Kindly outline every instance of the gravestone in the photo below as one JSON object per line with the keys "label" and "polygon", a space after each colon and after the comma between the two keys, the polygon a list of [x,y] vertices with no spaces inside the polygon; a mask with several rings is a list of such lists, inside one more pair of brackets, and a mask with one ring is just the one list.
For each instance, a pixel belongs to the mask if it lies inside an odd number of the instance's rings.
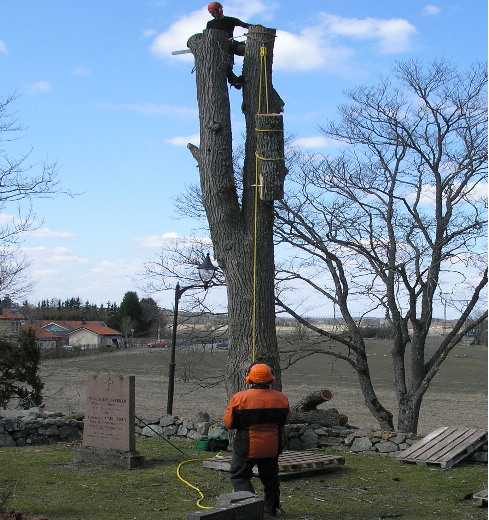
{"label": "gravestone", "polygon": [[202,519],[209,520],[263,520],[264,508],[264,503],[263,499],[259,498],[253,493],[240,491],[231,493],[221,494],[216,501],[216,506],[207,510],[199,511],[188,514],[187,520],[198,520]]}
{"label": "gravestone", "polygon": [[124,376],[112,373],[105,374],[88,376],[87,391],[85,406],[84,429],[82,446],[75,449],[73,455],[73,462],[93,462],[101,464],[116,465],[129,469],[144,466],[144,458],[136,451],[135,442],[135,376]]}

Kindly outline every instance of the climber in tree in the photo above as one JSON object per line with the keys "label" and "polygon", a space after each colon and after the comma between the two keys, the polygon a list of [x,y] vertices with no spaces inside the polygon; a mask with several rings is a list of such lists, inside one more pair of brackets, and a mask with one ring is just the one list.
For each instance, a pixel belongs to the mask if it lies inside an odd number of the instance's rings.
{"label": "climber in tree", "polygon": [[213,19],[208,22],[206,28],[209,29],[221,30],[227,32],[228,36],[231,41],[230,46],[230,50],[233,63],[229,67],[227,75],[228,82],[237,89],[241,89],[243,82],[243,76],[236,76],[232,70],[234,62],[233,54],[234,55],[244,56],[245,48],[245,43],[236,41],[233,39],[235,26],[246,28],[250,25],[234,17],[224,16],[223,11],[223,6],[218,2],[211,2],[208,6],[208,10]]}

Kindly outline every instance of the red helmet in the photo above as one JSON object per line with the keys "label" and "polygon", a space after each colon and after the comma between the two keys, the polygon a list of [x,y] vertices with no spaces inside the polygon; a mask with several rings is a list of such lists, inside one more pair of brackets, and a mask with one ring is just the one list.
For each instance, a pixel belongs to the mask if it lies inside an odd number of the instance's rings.
{"label": "red helmet", "polygon": [[222,10],[223,8],[223,6],[218,2],[212,2],[208,4],[208,10],[209,12]]}
{"label": "red helmet", "polygon": [[274,383],[275,379],[271,370],[269,366],[265,364],[255,363],[257,364],[252,365],[246,377],[245,382],[248,384],[256,383],[261,384],[269,384]]}

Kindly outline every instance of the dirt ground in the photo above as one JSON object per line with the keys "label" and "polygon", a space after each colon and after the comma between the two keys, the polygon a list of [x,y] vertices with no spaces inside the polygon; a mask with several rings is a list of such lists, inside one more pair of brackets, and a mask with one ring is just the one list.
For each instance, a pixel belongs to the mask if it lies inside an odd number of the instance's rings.
{"label": "dirt ground", "polygon": [[[86,389],[86,375],[113,372],[124,375],[134,375],[136,383],[136,415],[144,419],[158,417],[166,413],[169,353],[167,349],[150,349],[144,346],[117,352],[43,361],[40,374],[45,385],[44,392],[45,409],[51,411],[74,412],[83,411]],[[452,351],[424,398],[418,433],[426,434],[441,426],[457,426],[486,428],[488,419],[487,380],[487,348],[462,345]],[[349,424],[358,427],[374,427],[378,426],[365,405],[353,370],[330,360],[327,356],[314,356],[301,361],[282,372],[283,389],[292,404],[310,392],[323,388],[330,388],[334,398],[320,407],[337,409],[340,413],[349,417]],[[221,380],[227,352],[196,349],[177,351],[177,364],[173,413],[183,418],[192,418],[197,411],[206,411],[216,420],[221,418],[227,402],[226,390]],[[373,380],[380,401],[395,414],[396,404],[388,353],[388,344],[374,343],[369,353]],[[210,376],[215,378],[213,387],[205,379]]]}

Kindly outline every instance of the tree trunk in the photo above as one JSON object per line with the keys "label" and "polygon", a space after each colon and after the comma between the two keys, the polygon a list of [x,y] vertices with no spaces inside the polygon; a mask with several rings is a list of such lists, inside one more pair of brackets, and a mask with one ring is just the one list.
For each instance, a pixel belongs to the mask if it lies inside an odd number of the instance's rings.
{"label": "tree trunk", "polygon": [[[268,56],[267,65],[269,99],[267,104],[279,113],[283,104],[271,86],[271,61],[275,30],[250,26],[243,66],[245,82],[243,88],[243,110],[245,114],[247,131],[242,186],[242,200],[240,205],[233,171],[232,138],[229,97],[226,76],[231,57],[227,52],[229,45],[226,32],[207,30],[190,38],[187,44],[194,55],[200,123],[200,147],[189,147],[199,166],[202,196],[214,248],[214,254],[226,278],[228,301],[229,335],[230,344],[226,374],[227,391],[229,395],[245,387],[244,378],[252,361],[263,361],[270,365],[276,377],[275,388],[282,388],[275,325],[274,288],[273,203],[256,200],[255,162],[256,138],[254,120],[258,105],[261,39],[265,37]],[[256,272],[256,289],[253,281]]]}

